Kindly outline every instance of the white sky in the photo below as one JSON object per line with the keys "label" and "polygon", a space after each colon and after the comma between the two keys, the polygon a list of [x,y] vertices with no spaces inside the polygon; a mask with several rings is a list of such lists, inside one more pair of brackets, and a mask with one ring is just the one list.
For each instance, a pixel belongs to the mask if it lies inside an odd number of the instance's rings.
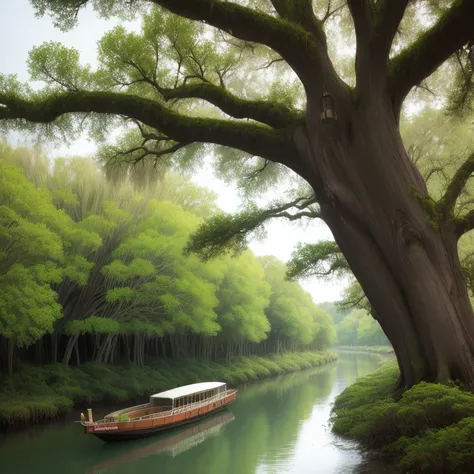
{"label": "white sky", "polygon": [[[45,17],[40,19],[34,18],[34,12],[28,0],[0,0],[0,74],[16,74],[21,81],[28,81],[27,63],[28,53],[32,48],[46,41],[58,41],[67,46],[79,49],[81,56],[81,62],[96,66],[96,44],[105,32],[121,22],[117,19],[106,21],[98,18],[90,8],[82,12],[79,18],[79,25],[71,31],[64,33],[54,27],[51,18]],[[256,255],[274,255],[286,262],[290,257],[293,249],[298,242],[315,242],[319,240],[332,239],[332,234],[326,225],[321,221],[312,222],[305,227],[282,220],[278,220],[267,225],[268,237],[262,242],[252,242],[250,247]],[[193,177],[194,181],[215,191],[218,195],[218,205],[227,212],[235,211],[240,205],[237,188],[224,183],[215,177],[209,165]],[[340,298],[345,282],[334,280],[330,282],[312,279],[300,283],[311,294],[315,302],[332,301]],[[85,137],[80,137],[70,146],[44,148],[50,157],[78,155],[89,156],[94,154],[96,146]],[[275,197],[280,192],[275,189]],[[138,27],[129,23],[130,27]]]}

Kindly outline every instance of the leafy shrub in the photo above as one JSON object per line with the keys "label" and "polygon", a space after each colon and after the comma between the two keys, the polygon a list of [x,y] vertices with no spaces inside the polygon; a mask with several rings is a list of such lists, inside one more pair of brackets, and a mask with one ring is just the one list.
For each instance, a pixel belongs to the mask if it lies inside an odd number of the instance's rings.
{"label": "leafy shrub", "polygon": [[359,380],[343,392],[336,398],[331,419],[335,433],[357,439],[370,447],[381,448],[384,453],[398,457],[402,468],[417,473],[453,473],[470,472],[474,458],[474,394],[462,390],[453,384],[447,385],[422,382],[408,390],[397,400],[391,389],[397,380],[398,372],[396,364],[388,363],[372,374]]}

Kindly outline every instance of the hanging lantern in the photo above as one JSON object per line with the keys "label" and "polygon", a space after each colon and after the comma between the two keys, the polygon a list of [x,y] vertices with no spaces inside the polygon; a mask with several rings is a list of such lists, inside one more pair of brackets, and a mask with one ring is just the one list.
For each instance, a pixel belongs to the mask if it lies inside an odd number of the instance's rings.
{"label": "hanging lantern", "polygon": [[328,123],[337,120],[337,115],[335,109],[335,104],[334,100],[331,95],[330,95],[325,91],[321,99],[321,123]]}

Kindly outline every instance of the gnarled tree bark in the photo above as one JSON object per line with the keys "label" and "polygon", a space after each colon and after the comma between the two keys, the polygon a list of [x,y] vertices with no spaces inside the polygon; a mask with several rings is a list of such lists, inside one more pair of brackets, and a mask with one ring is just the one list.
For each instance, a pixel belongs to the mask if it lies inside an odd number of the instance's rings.
{"label": "gnarled tree bark", "polygon": [[379,317],[378,321],[394,347],[401,370],[400,386],[409,387],[421,380],[446,382],[450,379],[461,379],[474,390],[474,318],[458,256],[457,245],[458,236],[455,223],[448,215],[430,218],[422,203],[423,197],[427,195],[424,181],[409,159],[402,142],[390,101],[386,99],[368,107],[350,106],[341,113],[342,120],[323,126],[319,124],[317,104],[309,118],[307,129],[296,134],[295,140],[306,165],[306,179],[312,184],[321,207],[321,215],[330,228],[339,246]]}

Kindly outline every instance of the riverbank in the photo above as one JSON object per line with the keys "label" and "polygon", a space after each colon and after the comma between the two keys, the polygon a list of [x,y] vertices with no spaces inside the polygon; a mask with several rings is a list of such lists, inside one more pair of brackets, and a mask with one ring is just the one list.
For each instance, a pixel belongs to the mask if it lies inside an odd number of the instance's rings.
{"label": "riverbank", "polygon": [[381,354],[394,354],[394,349],[390,346],[338,346],[334,348],[337,350],[355,351],[360,352],[367,352]]}
{"label": "riverbank", "polygon": [[368,448],[378,450],[384,455],[394,458],[402,469],[411,473],[447,474],[454,473],[458,474],[471,472],[474,461],[474,394],[463,390],[454,384],[448,385],[420,383],[403,393],[398,400],[391,390],[397,380],[399,373],[396,363],[391,362],[385,364],[378,370],[372,374],[362,378],[346,389],[336,398],[331,419],[333,432],[357,440]]}
{"label": "riverbank", "polygon": [[220,380],[234,386],[248,381],[262,379],[321,365],[337,360],[337,355],[333,350],[315,352],[288,353],[266,357],[236,357],[226,364],[193,358],[182,358],[178,360],[158,359],[150,362],[146,367],[118,366],[90,363],[79,367],[70,367],[59,364],[40,366],[24,366],[12,376],[0,378],[0,425],[3,429],[44,422],[65,415],[75,407],[85,404],[95,405],[107,403],[125,402],[138,399],[177,386],[208,380]]}
{"label": "riverbank", "polygon": [[[237,401],[227,410],[207,419],[170,432],[128,443],[114,443],[106,445],[94,437],[84,435],[82,427],[73,421],[79,419],[80,407],[62,418],[47,424],[33,426],[11,433],[0,435],[0,455],[2,472],[14,474],[30,474],[47,469],[48,473],[86,474],[125,473],[156,474],[158,470],[164,473],[221,474],[279,473],[315,474],[315,462],[317,472],[323,474],[361,473],[368,474],[400,474],[399,471],[388,471],[383,464],[366,458],[355,443],[336,436],[328,429],[327,422],[335,396],[357,379],[371,373],[380,366],[379,359],[372,354],[341,352],[337,361],[317,367],[239,385]],[[102,416],[124,404],[105,405],[93,409],[94,416]],[[213,427],[207,430],[210,423]]]}

